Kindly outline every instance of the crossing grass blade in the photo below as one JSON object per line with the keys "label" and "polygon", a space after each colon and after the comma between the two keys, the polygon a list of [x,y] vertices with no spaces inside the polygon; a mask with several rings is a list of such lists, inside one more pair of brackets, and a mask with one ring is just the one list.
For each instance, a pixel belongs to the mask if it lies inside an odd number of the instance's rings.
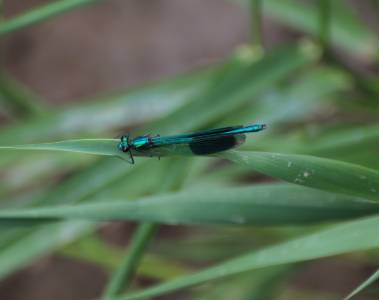
{"label": "crossing grass blade", "polygon": [[379,279],[379,270],[378,270],[375,272],[355,289],[347,296],[343,299],[345,300],[349,300],[351,299],[361,292],[374,282]]}
{"label": "crossing grass blade", "polygon": [[199,190],[154,196],[133,201],[105,201],[94,203],[75,205],[63,205],[52,207],[41,207],[26,209],[0,210],[0,224],[6,224],[10,221],[14,221],[14,227],[20,221],[22,225],[29,221],[34,222],[38,221],[42,222],[66,219],[73,219],[97,221],[122,220],[128,220],[174,224],[231,224],[244,225],[248,224],[263,225],[296,224],[308,224],[320,222],[343,220],[373,214],[379,211],[379,204],[368,200],[315,190],[294,185],[283,184],[275,185],[270,184],[247,187],[227,188],[209,191]]}

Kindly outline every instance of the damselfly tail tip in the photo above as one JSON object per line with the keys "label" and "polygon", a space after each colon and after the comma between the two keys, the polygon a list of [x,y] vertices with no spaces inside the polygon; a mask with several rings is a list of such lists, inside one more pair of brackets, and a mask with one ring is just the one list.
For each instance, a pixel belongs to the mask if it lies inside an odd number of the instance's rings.
{"label": "damselfly tail tip", "polygon": [[253,124],[253,129],[254,127],[255,131],[259,131],[263,130],[267,128],[267,125],[265,124],[255,124],[254,126]]}
{"label": "damselfly tail tip", "polygon": [[258,132],[267,128],[267,125],[265,124],[253,124],[249,125],[245,126],[245,127],[248,131],[246,132]]}
{"label": "damselfly tail tip", "polygon": [[267,128],[266,124],[260,124],[254,123],[256,124],[249,124],[251,125],[244,126],[244,132],[258,132],[263,130]]}

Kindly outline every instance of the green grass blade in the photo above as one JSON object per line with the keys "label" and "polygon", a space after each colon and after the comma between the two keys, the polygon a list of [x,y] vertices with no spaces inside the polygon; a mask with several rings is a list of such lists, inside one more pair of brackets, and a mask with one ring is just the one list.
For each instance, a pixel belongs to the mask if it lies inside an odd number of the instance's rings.
{"label": "green grass blade", "polygon": [[[77,140],[68,140],[49,143],[31,144],[7,146],[0,146],[0,150],[41,151],[58,151],[78,153],[106,156],[112,156],[121,158],[126,160],[130,158],[128,153],[124,153],[117,148],[117,146],[120,141],[119,139],[79,139]],[[147,151],[139,151],[131,150],[134,156],[139,156],[146,157],[152,156],[156,157],[175,156],[194,156],[193,152],[189,148],[187,144],[177,145],[164,145],[151,152]]]}
{"label": "green grass blade", "polygon": [[13,220],[16,227],[18,220],[24,223],[29,220],[42,222],[63,219],[74,219],[103,221],[108,220],[131,220],[172,224],[235,224],[239,225],[246,224],[268,225],[289,224],[305,224],[319,222],[342,220],[376,213],[379,209],[379,204],[363,199],[319,191],[294,185],[283,184],[275,185],[270,184],[247,187],[229,188],[207,191],[202,190],[194,191],[188,191],[148,197],[135,201],[111,201],[107,198],[103,202],[75,205],[63,205],[52,207],[42,207],[26,209],[0,210],[0,223]]}
{"label": "green grass blade", "polygon": [[37,150],[60,151],[81,153],[98,155],[111,156],[119,156],[123,153],[117,149],[117,143],[120,141],[116,139],[82,139],[80,140],[69,140],[50,143],[33,144],[25,145],[4,146],[0,146],[0,150],[17,150],[32,151]]}
{"label": "green grass blade", "polygon": [[373,217],[334,226],[306,236],[248,253],[248,254],[227,261],[194,274],[177,279],[124,297],[118,298],[118,300],[133,300],[153,297],[209,281],[237,274],[250,270],[279,265],[300,262],[313,259],[363,250],[373,249],[379,247],[379,239],[377,239],[379,224],[379,217]]}
{"label": "green grass blade", "polygon": [[[379,145],[379,125],[375,123],[360,127],[354,126],[350,128],[337,126],[336,128],[330,127],[324,130],[320,128],[319,134],[301,131],[298,132],[280,133],[280,140],[276,134],[266,135],[259,140],[255,137],[247,140],[243,147],[244,150],[274,151],[279,148],[282,153],[305,154],[341,160],[366,166],[379,171],[379,162],[376,158],[376,150]],[[272,125],[270,128],[274,127],[280,129],[280,126]],[[306,110],[302,106],[298,108]]]}
{"label": "green grass blade", "polygon": [[261,173],[293,183],[323,190],[362,197],[372,200],[379,201],[379,172],[368,168],[353,164],[339,161],[311,156],[262,152],[234,151],[230,151],[218,155],[220,156],[229,159],[237,163],[248,166]]}
{"label": "green grass blade", "polygon": [[378,270],[375,272],[368,278],[355,289],[345,298],[343,299],[345,300],[349,300],[356,296],[357,294],[361,292],[366,288],[377,280],[379,279],[379,270]]}
{"label": "green grass blade", "polygon": [[[218,155],[238,163],[250,166],[255,170],[270,176],[288,181],[293,183],[334,192],[362,197],[373,200],[378,200],[379,190],[379,172],[357,165],[328,159],[302,155],[281,154],[277,153],[229,151]],[[117,156],[121,157],[122,153],[117,148],[117,140],[103,140],[96,139],[92,140],[72,140],[53,143],[12,146],[1,146],[0,149],[35,150],[44,150],[67,151],[94,154]],[[135,155],[142,155],[140,152]]]}
{"label": "green grass blade", "polygon": [[2,36],[18,30],[22,29],[31,25],[39,23],[56,16],[83,6],[91,4],[101,0],[61,0],[59,1],[54,1],[53,3],[45,5],[29,11],[21,15],[8,20],[3,21],[0,25],[0,36]]}

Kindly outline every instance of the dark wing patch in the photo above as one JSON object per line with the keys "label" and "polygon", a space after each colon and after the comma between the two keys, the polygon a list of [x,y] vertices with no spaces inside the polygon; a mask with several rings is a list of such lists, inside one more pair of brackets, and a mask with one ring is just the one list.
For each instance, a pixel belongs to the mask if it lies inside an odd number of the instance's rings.
{"label": "dark wing patch", "polygon": [[191,143],[190,141],[189,146],[192,152],[197,155],[206,155],[220,152],[228,150],[233,148],[241,144],[245,141],[246,136],[243,134],[236,135],[211,137],[207,138],[203,137],[199,139],[195,139]]}

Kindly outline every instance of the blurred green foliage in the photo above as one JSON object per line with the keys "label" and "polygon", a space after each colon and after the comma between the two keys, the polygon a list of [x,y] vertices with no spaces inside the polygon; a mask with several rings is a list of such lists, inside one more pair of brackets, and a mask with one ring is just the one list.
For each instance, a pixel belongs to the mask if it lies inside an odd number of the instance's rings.
{"label": "blurred green foliage", "polygon": [[[220,283],[193,290],[187,298],[206,299],[339,299],[341,295],[321,291],[313,292],[302,290],[291,284],[291,279],[307,261],[335,255],[351,260],[350,252],[378,249],[379,171],[379,87],[379,74],[362,75],[339,59],[338,51],[346,52],[350,57],[378,67],[379,38],[355,13],[345,1],[314,1],[310,3],[292,0],[251,1],[250,6],[253,35],[252,45],[243,45],[224,61],[207,69],[136,89],[97,97],[82,104],[72,104],[57,111],[4,72],[0,76],[1,112],[13,121],[1,128],[0,237],[0,277],[4,278],[51,252],[91,262],[114,272],[103,299],[139,299],[155,296],[218,279]],[[270,129],[250,137],[241,149],[206,158],[137,158],[137,164],[132,166],[118,160],[117,140],[110,138],[121,128],[136,127],[135,133],[171,134],[253,122],[267,123]],[[96,1],[88,0],[61,0],[0,22],[0,37],[63,13]],[[133,220],[141,223],[136,235],[125,252],[110,246],[98,236],[98,228],[112,220]],[[265,49],[262,32],[262,16],[268,16],[304,34],[302,38],[276,49]],[[131,283],[136,271],[138,276],[167,281],[141,291],[124,294],[123,290]],[[161,237],[158,233],[159,224],[186,225],[200,224],[184,236]],[[376,273],[356,290],[361,290],[376,279]],[[157,236],[147,252],[149,240]],[[196,270],[205,263],[214,265]],[[248,1],[234,1],[246,6]],[[15,146],[22,141],[30,144]],[[284,182],[267,182],[276,179]]]}

